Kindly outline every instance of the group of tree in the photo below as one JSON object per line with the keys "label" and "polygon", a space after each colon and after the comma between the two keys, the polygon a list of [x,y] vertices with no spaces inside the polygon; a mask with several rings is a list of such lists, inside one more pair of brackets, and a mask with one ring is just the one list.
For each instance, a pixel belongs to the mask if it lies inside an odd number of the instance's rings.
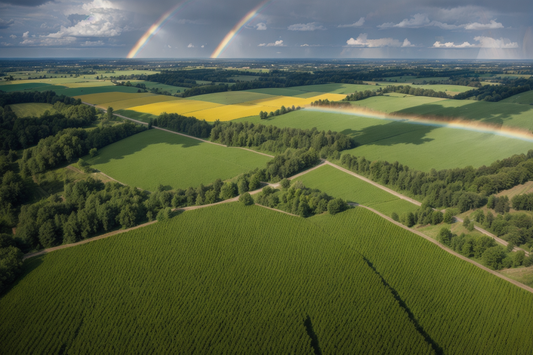
{"label": "group of tree", "polygon": [[255,199],[256,203],[272,208],[279,209],[303,217],[308,217],[328,211],[332,215],[346,210],[349,206],[345,201],[339,198],[336,199],[317,189],[312,189],[305,187],[301,181],[297,181],[291,186],[290,180],[284,179],[280,183],[280,190],[276,190],[268,186],[263,188],[261,192],[257,194]]}
{"label": "group of tree", "polygon": [[[435,210],[425,204],[415,212],[407,212],[400,215],[394,212],[391,214],[391,218],[409,227],[416,225],[437,225],[444,221],[448,223],[452,221],[446,221],[445,216],[441,211]],[[452,217],[446,216],[447,219],[453,218],[453,214]]]}
{"label": "group of tree", "polygon": [[446,92],[439,91],[435,91],[431,89],[427,89],[419,87],[412,87],[408,85],[400,85],[396,86],[394,85],[390,85],[380,89],[377,91],[381,91],[382,94],[389,93],[395,93],[406,94],[416,96],[422,96],[444,98],[451,98]]}
{"label": "group of tree", "polygon": [[365,99],[369,97],[378,96],[382,95],[383,93],[382,91],[366,90],[364,91],[357,91],[353,93],[346,96],[343,100],[344,101],[356,101]]}
{"label": "group of tree", "polygon": [[486,266],[494,270],[499,270],[505,268],[518,267],[523,265],[527,267],[533,265],[533,256],[526,257],[525,252],[521,251],[516,252],[509,255],[505,252],[504,248],[496,244],[495,240],[487,236],[474,236],[462,234],[458,235],[454,234],[448,228],[443,227],[438,234],[437,238],[441,243],[446,245],[455,251],[466,257],[471,258],[481,259]]}
{"label": "group of tree", "polygon": [[490,210],[485,213],[483,210],[477,210],[472,215],[472,220],[482,225],[483,227],[509,243],[509,251],[515,246],[527,245],[529,247],[533,247],[533,218],[525,213],[510,213],[506,212],[502,214],[498,213],[494,216]]}
{"label": "group of tree", "polygon": [[346,149],[350,149],[356,146],[355,141],[346,135],[337,132],[325,131],[319,131],[315,128],[311,129],[281,128],[246,122],[224,122],[216,121],[211,131],[210,141],[222,143],[228,146],[247,147],[256,147],[260,149],[275,152],[285,152],[288,148],[295,149],[308,149],[312,148],[322,156],[328,156]]}
{"label": "group of tree", "polygon": [[58,95],[53,91],[45,91],[41,92],[33,91],[24,91],[4,92],[0,91],[0,106],[5,107],[6,105],[10,105],[22,103],[43,103],[54,104],[59,101],[64,103],[68,105],[77,105],[81,104],[81,99],[76,99],[63,95]]}
{"label": "group of tree", "polygon": [[165,128],[200,138],[209,138],[211,134],[212,129],[212,125],[208,123],[204,120],[199,120],[193,117],[188,117],[184,116],[174,113],[168,114],[163,112],[158,118],[152,121],[152,125]]}
{"label": "group of tree", "polygon": [[338,108],[342,108],[351,107],[351,105],[349,102],[341,101],[331,101],[328,99],[320,99],[311,103],[312,108],[313,107],[321,107]]}
{"label": "group of tree", "polygon": [[299,106],[295,107],[294,105],[290,107],[281,106],[281,108],[276,110],[269,113],[266,111],[260,111],[259,115],[260,119],[266,119],[277,116],[285,114],[296,110],[300,110],[302,108]]}
{"label": "group of tree", "polygon": [[533,211],[533,193],[528,193],[524,194],[521,194],[513,196],[511,200],[512,205],[513,209],[518,210],[520,210]]}
{"label": "group of tree", "polygon": [[146,127],[127,122],[119,125],[99,128],[89,131],[83,129],[71,128],[63,130],[55,135],[40,140],[37,146],[24,150],[22,158],[19,163],[21,173],[23,177],[41,173],[49,169],[57,167],[60,164],[73,162],[78,158],[87,154],[94,148],[99,149],[105,146],[140,132],[146,130]]}
{"label": "group of tree", "polygon": [[55,112],[45,111],[39,118],[31,117],[17,117],[8,105],[0,109],[0,138],[1,144],[0,149],[6,151],[24,149],[34,145],[42,139],[55,134],[66,128],[75,128],[88,126],[97,120],[97,113],[94,107],[90,107],[85,105],[72,105],[57,101],[53,106]]}
{"label": "group of tree", "polygon": [[464,99],[474,98],[479,101],[483,101],[496,102],[517,94],[531,90],[533,86],[533,78],[526,79],[524,78],[519,78],[517,79],[510,79],[502,80],[501,85],[487,85],[481,86],[476,89],[457,94],[454,98],[459,100]]}
{"label": "group of tree", "polygon": [[391,163],[384,161],[369,161],[362,157],[358,157],[348,154],[344,154],[341,159],[341,164],[352,171],[362,174],[383,185],[387,185],[423,201],[432,207],[457,207],[461,212],[484,206],[487,202],[490,195],[523,183],[533,178],[533,149],[526,154],[514,155],[512,157],[497,161],[489,166],[483,166],[476,169],[472,167],[449,169],[437,171],[433,169],[429,172],[425,172],[414,170],[397,162]]}

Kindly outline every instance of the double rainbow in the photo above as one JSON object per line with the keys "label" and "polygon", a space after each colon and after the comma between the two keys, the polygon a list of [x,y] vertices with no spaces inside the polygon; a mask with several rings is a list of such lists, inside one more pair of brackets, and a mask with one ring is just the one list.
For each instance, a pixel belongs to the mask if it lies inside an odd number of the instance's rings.
{"label": "double rainbow", "polygon": [[134,58],[139,52],[149,41],[161,28],[170,17],[171,17],[186,4],[193,0],[188,0],[178,4],[168,11],[161,16],[143,35],[132,48],[128,54],[126,58]]}
{"label": "double rainbow", "polygon": [[232,40],[240,31],[244,25],[256,16],[267,4],[271,0],[265,0],[258,5],[244,16],[227,34],[224,38],[219,44],[212,54],[210,58],[218,58],[220,54],[224,51],[227,46]]}

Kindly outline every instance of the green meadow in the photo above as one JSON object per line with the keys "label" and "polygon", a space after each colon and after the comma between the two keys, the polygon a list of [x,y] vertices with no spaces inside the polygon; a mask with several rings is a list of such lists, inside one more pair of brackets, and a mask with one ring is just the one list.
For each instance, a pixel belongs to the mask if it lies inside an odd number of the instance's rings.
{"label": "green meadow", "polygon": [[10,107],[15,113],[19,117],[39,117],[46,111],[50,111],[48,112],[52,113],[56,112],[51,104],[41,103],[25,103],[23,104],[18,104],[10,105]]}
{"label": "green meadow", "polygon": [[296,180],[301,181],[306,187],[315,188],[325,192],[331,196],[340,197],[350,202],[359,204],[373,208],[382,213],[389,216],[394,212],[400,214],[403,212],[413,212],[417,210],[418,206],[397,197],[373,185],[328,165],[325,165],[321,167],[297,178]]}
{"label": "green meadow", "polygon": [[518,104],[533,105],[533,90],[530,90],[510,97],[500,101],[502,103],[511,103]]}
{"label": "green meadow", "polygon": [[353,137],[360,146],[346,152],[358,156],[363,156],[371,160],[385,160],[391,162],[397,161],[412,168],[425,171],[456,168],[457,167],[489,165],[496,160],[505,158],[514,154],[525,153],[532,148],[531,142],[493,134],[461,129],[410,123],[399,121],[379,119],[348,114],[314,111],[306,109],[264,120],[260,120],[257,116],[240,119],[237,121],[248,121],[281,127],[290,127],[308,129],[315,127],[320,130],[330,130],[340,132]]}
{"label": "green meadow", "polygon": [[224,92],[187,97],[188,100],[194,100],[229,105],[241,104],[247,102],[256,100],[269,99],[274,99],[273,95],[246,91],[227,91],[229,92]]}
{"label": "green meadow", "polygon": [[101,149],[96,157],[87,160],[93,167],[123,183],[151,191],[155,191],[160,184],[174,189],[181,188],[196,187],[202,184],[208,184],[219,178],[228,179],[258,167],[264,167],[271,158],[258,154],[240,149],[223,147],[203,142],[175,134],[153,129],[127,138]]}

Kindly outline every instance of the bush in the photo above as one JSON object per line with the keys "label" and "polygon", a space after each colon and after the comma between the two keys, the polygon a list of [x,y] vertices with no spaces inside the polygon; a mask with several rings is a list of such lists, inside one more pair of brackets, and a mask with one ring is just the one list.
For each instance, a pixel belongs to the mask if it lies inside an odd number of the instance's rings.
{"label": "bush", "polygon": [[158,221],[162,221],[166,220],[170,218],[171,210],[170,206],[166,208],[164,208],[159,211],[156,218]]}
{"label": "bush", "polygon": [[239,202],[240,202],[246,206],[253,205],[254,203],[254,201],[251,195],[247,192],[239,196]]}
{"label": "bush", "polygon": [[453,223],[454,213],[454,212],[452,209],[448,208],[444,214],[444,215],[443,219],[444,223],[449,224]]}
{"label": "bush", "polygon": [[90,149],[89,153],[90,157],[94,157],[98,154],[97,152],[97,148],[94,148]]}
{"label": "bush", "polygon": [[399,217],[397,213],[395,212],[394,211],[391,215],[391,218],[395,221],[399,221]]}
{"label": "bush", "polygon": [[452,232],[448,229],[449,228],[443,227],[440,231],[437,238],[439,242],[445,245],[449,246],[451,242],[452,236]]}
{"label": "bush", "polygon": [[494,270],[498,270],[502,268],[502,264],[503,260],[506,256],[503,249],[499,246],[496,246],[489,248],[483,253],[482,258],[482,259],[486,266]]}
{"label": "bush", "polygon": [[330,201],[329,201],[327,209],[330,214],[334,215],[343,211],[347,209],[347,205],[345,201],[340,198],[337,198]]}

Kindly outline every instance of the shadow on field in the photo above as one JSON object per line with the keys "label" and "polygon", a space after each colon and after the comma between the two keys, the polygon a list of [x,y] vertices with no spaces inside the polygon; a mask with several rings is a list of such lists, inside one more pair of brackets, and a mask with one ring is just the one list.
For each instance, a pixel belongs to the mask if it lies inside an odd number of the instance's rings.
{"label": "shadow on field", "polygon": [[399,121],[390,121],[389,123],[376,125],[367,127],[360,130],[346,129],[340,132],[354,138],[359,145],[369,145],[392,146],[398,144],[412,144],[419,145],[427,143],[433,140],[432,138],[427,138],[426,135],[439,127],[435,126],[415,124],[406,123]]}
{"label": "shadow on field", "polygon": [[[416,106],[408,108],[395,112],[395,114],[424,115],[441,117],[460,118],[491,124],[497,126],[501,126],[514,119],[513,115],[518,115],[532,110],[530,106],[495,102],[471,101],[473,102],[459,107],[445,107],[435,103]],[[522,127],[526,129],[531,127]],[[518,126],[516,123],[514,126]]]}
{"label": "shadow on field", "polygon": [[6,294],[20,282],[23,278],[34,270],[42,264],[42,258],[45,256],[43,255],[31,258],[24,261],[21,269],[21,273],[10,286],[1,293],[0,292],[0,296],[2,296]]}
{"label": "shadow on field", "polygon": [[[154,129],[151,129],[131,136],[102,148],[98,155],[86,161],[92,165],[109,163],[112,160],[119,160],[123,159],[127,156],[133,155],[152,145],[159,144],[164,144],[180,146],[182,148],[189,148],[209,144],[190,138]],[[165,154],[171,164],[173,156],[167,152],[163,153],[163,149],[156,149],[153,154]],[[158,172],[153,172],[155,176]]]}

